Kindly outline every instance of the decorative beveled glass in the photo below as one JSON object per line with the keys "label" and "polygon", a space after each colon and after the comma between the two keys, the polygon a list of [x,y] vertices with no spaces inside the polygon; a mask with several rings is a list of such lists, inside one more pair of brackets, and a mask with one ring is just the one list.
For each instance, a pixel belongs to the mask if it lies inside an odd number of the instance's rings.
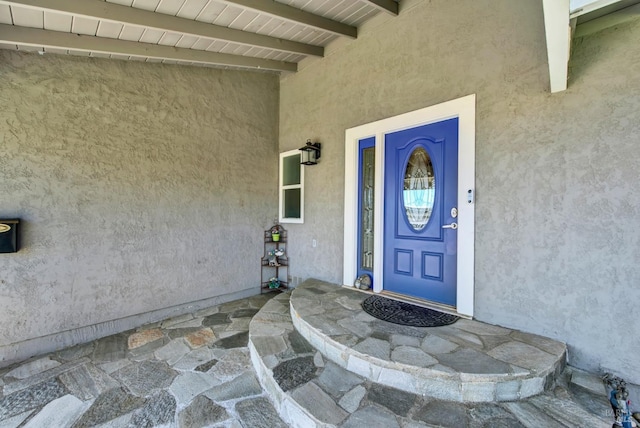
{"label": "decorative beveled glass", "polygon": [[373,270],[374,235],[373,236],[374,222],[374,190],[375,168],[375,149],[372,147],[363,150],[363,160],[361,182],[362,182],[361,191],[361,217],[360,222],[362,230],[360,236],[361,241],[360,250],[361,269],[371,271]]}
{"label": "decorative beveled glass", "polygon": [[404,176],[403,197],[403,203],[408,222],[415,231],[420,231],[425,228],[430,219],[434,205],[436,192],[434,168],[429,155],[424,148],[418,147],[412,153],[408,160]]}

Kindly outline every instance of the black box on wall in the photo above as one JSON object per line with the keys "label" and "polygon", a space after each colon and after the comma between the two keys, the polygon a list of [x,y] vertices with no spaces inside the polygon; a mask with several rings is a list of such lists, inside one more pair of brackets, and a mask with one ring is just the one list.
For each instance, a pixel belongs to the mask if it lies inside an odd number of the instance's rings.
{"label": "black box on wall", "polygon": [[17,252],[19,248],[19,227],[20,219],[0,219],[0,253],[10,253]]}

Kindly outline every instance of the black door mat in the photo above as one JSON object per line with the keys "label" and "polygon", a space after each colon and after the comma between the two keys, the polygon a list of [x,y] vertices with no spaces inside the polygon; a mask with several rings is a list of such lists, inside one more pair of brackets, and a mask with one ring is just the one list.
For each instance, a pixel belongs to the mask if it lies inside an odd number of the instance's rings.
{"label": "black door mat", "polygon": [[453,315],[444,313],[430,309],[417,306],[376,295],[372,295],[362,302],[362,308],[369,314],[376,318],[393,323],[403,325],[419,327],[433,327],[449,325],[457,321],[460,317]]}

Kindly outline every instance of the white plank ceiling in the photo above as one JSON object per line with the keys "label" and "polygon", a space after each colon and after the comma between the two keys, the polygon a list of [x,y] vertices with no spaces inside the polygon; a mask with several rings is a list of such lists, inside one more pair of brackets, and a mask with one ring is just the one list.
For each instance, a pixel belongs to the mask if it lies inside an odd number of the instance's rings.
{"label": "white plank ceiling", "polygon": [[98,57],[151,62],[176,63],[189,65],[284,71],[296,71],[298,62],[309,56],[323,56],[325,46],[338,37],[357,38],[357,27],[380,12],[398,15],[398,0],[115,0],[0,0],[0,48],[45,53]]}

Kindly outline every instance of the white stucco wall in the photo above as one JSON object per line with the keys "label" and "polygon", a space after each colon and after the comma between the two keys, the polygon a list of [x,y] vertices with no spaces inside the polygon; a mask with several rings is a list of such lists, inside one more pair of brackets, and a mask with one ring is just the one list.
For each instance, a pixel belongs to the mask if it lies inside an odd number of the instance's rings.
{"label": "white stucco wall", "polygon": [[25,54],[1,50],[0,61],[0,218],[22,218],[22,248],[17,254],[0,254],[0,365],[17,358],[106,335],[151,318],[129,318],[163,309],[155,317],[166,316],[182,309],[175,307],[210,298],[230,299],[259,293],[263,229],[268,227],[277,213],[278,77],[272,74],[46,55]]}
{"label": "white stucco wall", "polygon": [[[568,91],[550,95],[541,0],[403,0],[399,17],[380,15],[363,27],[357,40],[337,43],[327,51],[326,59],[306,61],[297,74],[284,77],[281,82],[280,129],[280,152],[295,148],[311,137],[323,143],[321,164],[305,169],[306,195],[305,224],[289,226],[296,238],[289,246],[290,253],[313,263],[293,264],[292,276],[315,277],[341,284],[343,257],[344,130],[349,128],[473,93],[477,94],[475,315],[480,320],[545,335],[568,343],[570,363],[589,370],[611,370],[634,383],[640,383],[640,323],[636,309],[640,296],[640,232],[640,185],[638,177],[640,125],[640,21],[630,22],[575,42]],[[311,248],[314,237],[319,246]]]}

